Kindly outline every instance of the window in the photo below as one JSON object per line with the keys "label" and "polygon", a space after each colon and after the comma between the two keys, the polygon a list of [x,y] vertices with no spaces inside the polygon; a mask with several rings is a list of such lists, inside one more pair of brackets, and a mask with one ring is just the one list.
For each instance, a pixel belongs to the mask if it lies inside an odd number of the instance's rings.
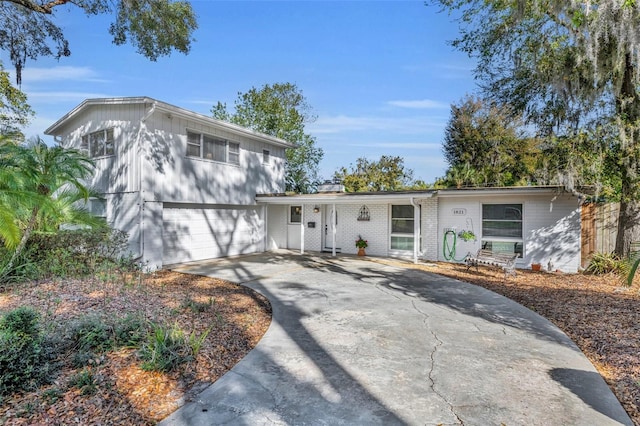
{"label": "window", "polygon": [[390,246],[391,250],[401,250],[408,251],[413,250],[414,244],[414,207],[410,205],[391,205],[391,233]]}
{"label": "window", "polygon": [[106,219],[107,218],[106,203],[106,199],[90,198],[88,201],[88,209],[90,213],[94,216]]}
{"label": "window", "polygon": [[263,149],[263,164],[269,164],[270,162],[270,151],[265,149],[264,151]]}
{"label": "window", "polygon": [[290,223],[301,223],[302,219],[302,207],[300,206],[290,206]]}
{"label": "window", "polygon": [[102,130],[85,135],[82,137],[80,149],[92,158],[105,156],[114,155],[114,132],[112,128]]}
{"label": "window", "polygon": [[239,144],[237,143],[228,142],[228,161],[229,163],[238,165],[239,163],[239,152],[240,154]]}
{"label": "window", "polygon": [[198,157],[219,162],[227,162],[233,164],[239,164],[239,159],[240,145],[236,143],[205,134],[201,134],[187,131],[187,156],[194,157]]}
{"label": "window", "polygon": [[482,248],[492,250],[498,252],[517,253],[521,258],[523,254],[523,235],[522,204],[484,204],[482,207]]}

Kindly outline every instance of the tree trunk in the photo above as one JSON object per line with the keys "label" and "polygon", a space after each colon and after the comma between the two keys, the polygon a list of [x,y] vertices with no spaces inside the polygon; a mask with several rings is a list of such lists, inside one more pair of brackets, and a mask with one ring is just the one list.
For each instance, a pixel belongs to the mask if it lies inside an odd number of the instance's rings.
{"label": "tree trunk", "polygon": [[618,255],[623,256],[629,255],[632,242],[640,242],[640,201],[631,197],[633,190],[631,183],[628,180],[622,184],[622,197],[620,203],[620,210],[618,218],[618,224],[615,251]]}
{"label": "tree trunk", "polygon": [[638,189],[640,182],[639,174],[640,154],[640,134],[639,129],[640,121],[640,98],[633,82],[634,65],[629,54],[627,54],[625,71],[621,88],[616,104],[617,113],[621,120],[620,126],[621,140],[621,145],[619,162],[621,182],[620,206],[615,251],[619,256],[628,256],[632,242],[640,241],[640,203]]}

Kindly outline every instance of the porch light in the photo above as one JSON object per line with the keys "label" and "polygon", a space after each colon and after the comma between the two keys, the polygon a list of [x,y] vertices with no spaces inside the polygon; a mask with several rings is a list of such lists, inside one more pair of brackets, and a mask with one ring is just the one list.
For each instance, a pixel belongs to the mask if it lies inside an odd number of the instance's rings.
{"label": "porch light", "polygon": [[316,205],[315,207],[314,205],[313,212],[315,213],[319,213],[320,211],[320,207]]}

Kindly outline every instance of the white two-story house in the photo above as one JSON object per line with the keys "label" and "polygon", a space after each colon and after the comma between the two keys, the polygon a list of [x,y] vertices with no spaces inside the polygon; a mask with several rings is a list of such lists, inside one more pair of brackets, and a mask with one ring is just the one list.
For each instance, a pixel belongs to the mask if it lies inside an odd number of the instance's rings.
{"label": "white two-story house", "polygon": [[131,253],[141,257],[147,268],[154,269],[173,263],[264,251],[266,242],[266,207],[256,205],[256,193],[280,193],[285,191],[284,167],[285,150],[294,146],[283,140],[227,123],[147,97],[87,99],[44,131],[65,147],[83,150],[96,161],[96,172],[90,184],[104,197],[89,201],[92,213],[105,217],[109,225],[129,233]]}
{"label": "white two-story house", "polygon": [[[345,193],[339,185],[329,185],[329,190],[316,194],[285,195],[285,149],[296,148],[293,144],[146,97],[87,99],[47,129],[64,147],[81,149],[96,161],[96,171],[91,184],[103,196],[90,202],[92,213],[104,217],[111,226],[129,233],[131,252],[151,270],[171,264],[280,249],[356,254],[355,240],[360,237],[368,241],[367,253],[376,256],[395,256],[418,260],[462,261],[467,253],[475,253],[479,248],[518,254],[517,267],[528,268],[533,263],[542,263],[547,269],[577,272],[581,261],[581,199],[559,187],[484,188],[413,191],[390,193]],[[467,241],[455,238],[460,231],[473,232],[474,239]]]}

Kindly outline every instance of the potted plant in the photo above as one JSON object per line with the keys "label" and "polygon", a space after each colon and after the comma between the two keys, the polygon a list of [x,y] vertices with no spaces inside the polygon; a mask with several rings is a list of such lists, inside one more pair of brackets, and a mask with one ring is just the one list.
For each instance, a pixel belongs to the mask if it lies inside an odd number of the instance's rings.
{"label": "potted plant", "polygon": [[365,253],[365,248],[368,247],[368,241],[364,239],[359,235],[357,240],[355,241],[355,245],[358,249],[358,256],[363,256],[367,253]]}
{"label": "potted plant", "polygon": [[463,241],[467,241],[476,240],[476,237],[473,231],[469,230],[463,230],[458,233],[458,237],[462,239]]}

